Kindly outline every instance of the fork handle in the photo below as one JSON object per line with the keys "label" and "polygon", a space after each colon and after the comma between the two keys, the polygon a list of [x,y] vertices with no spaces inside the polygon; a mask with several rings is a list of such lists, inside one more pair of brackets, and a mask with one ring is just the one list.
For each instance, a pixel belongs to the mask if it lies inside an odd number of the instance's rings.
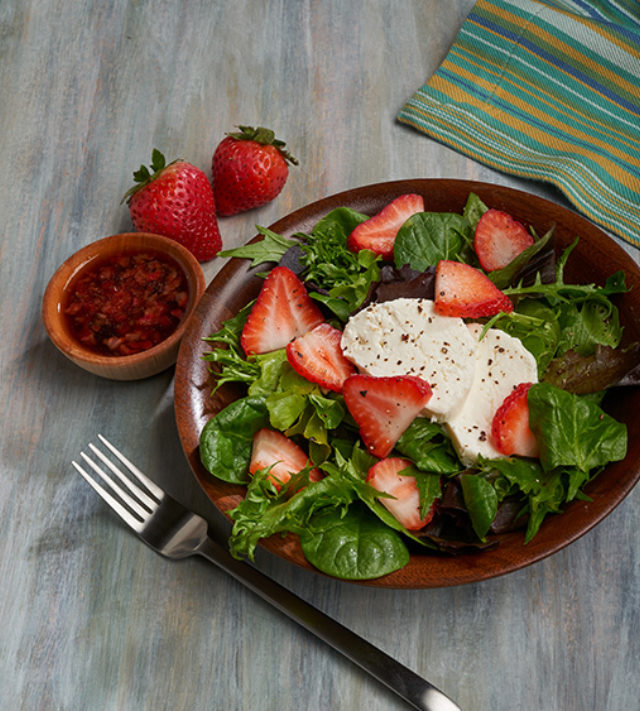
{"label": "fork handle", "polygon": [[462,711],[456,704],[430,683],[379,649],[251,566],[232,557],[228,550],[208,536],[197,549],[198,553],[225,571],[282,612],[324,641],[389,688],[412,707],[424,711]]}

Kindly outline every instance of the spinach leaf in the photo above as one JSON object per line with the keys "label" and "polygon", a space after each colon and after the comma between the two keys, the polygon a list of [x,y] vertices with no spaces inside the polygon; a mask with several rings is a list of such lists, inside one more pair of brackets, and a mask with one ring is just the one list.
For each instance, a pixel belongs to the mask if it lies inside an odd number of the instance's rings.
{"label": "spinach leaf", "polygon": [[248,470],[251,454],[252,441],[254,434],[268,423],[268,411],[263,398],[245,397],[231,403],[207,422],[200,435],[200,458],[205,468],[217,478],[231,483],[244,484],[249,480]]}
{"label": "spinach leaf", "polygon": [[483,214],[489,209],[486,204],[482,201],[478,195],[472,192],[469,195],[462,214],[469,222],[472,232],[475,232],[478,222]]}
{"label": "spinach leaf", "polygon": [[607,465],[611,461],[621,460],[626,456],[627,440],[626,426],[608,415],[592,400],[567,392],[547,383],[539,383],[531,386],[528,396],[530,426],[540,444],[540,460],[545,471],[550,471],[558,467],[575,467],[587,473],[593,468]]}
{"label": "spinach leaf", "polygon": [[461,465],[453,448],[451,441],[445,434],[441,425],[422,417],[417,417],[404,432],[396,444],[395,447],[399,452],[413,461],[419,470],[443,474],[455,473],[461,469]]}
{"label": "spinach leaf", "polygon": [[498,507],[498,498],[495,490],[491,483],[481,475],[475,474],[461,474],[460,479],[464,502],[470,517],[473,528],[479,539],[484,539],[496,515]]}
{"label": "spinach leaf", "polygon": [[326,574],[349,580],[365,580],[381,577],[405,566],[409,561],[409,552],[400,535],[375,518],[364,507],[353,505],[345,514],[334,508],[328,508],[314,515],[300,535],[300,541],[303,553],[310,563]]}
{"label": "spinach leaf", "polygon": [[413,214],[402,226],[397,233],[394,245],[394,264],[399,268],[406,264],[417,271],[425,271],[429,266],[433,266],[443,259],[458,259],[471,236],[471,228],[466,218],[456,213],[441,213],[426,212]]}
{"label": "spinach leaf", "polygon": [[334,242],[346,244],[346,239],[359,224],[369,219],[369,216],[348,207],[337,207],[316,223],[312,231],[313,235],[319,235],[329,239]]}

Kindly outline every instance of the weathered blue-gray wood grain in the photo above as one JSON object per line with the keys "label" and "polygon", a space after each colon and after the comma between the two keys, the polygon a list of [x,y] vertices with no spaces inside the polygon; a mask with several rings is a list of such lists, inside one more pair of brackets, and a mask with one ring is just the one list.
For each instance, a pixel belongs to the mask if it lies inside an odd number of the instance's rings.
{"label": "weathered blue-gray wood grain", "polygon": [[[205,562],[165,562],[128,533],[70,467],[70,461],[99,430],[114,440],[178,497],[209,515],[212,509],[192,479],[182,456],[173,419],[171,372],[137,383],[104,382],[71,366],[48,342],[38,315],[46,280],[63,260],[86,242],[129,228],[127,209],[119,204],[134,171],[157,146],[171,157],[181,156],[209,171],[212,151],[225,132],[240,123],[272,125],[300,160],[278,200],[259,210],[220,221],[226,247],[238,245],[255,234],[254,224],[266,225],[310,201],[357,185],[408,177],[454,177],[494,181],[560,199],[546,187],[500,175],[393,122],[397,109],[442,60],[473,0],[337,1],[212,2],[4,0],[0,3],[0,126],[2,243],[0,249],[1,368],[0,583],[0,708],[34,710],[220,709],[381,711],[403,708],[394,697],[347,662]],[[639,708],[640,610],[640,491],[636,491],[603,523],[571,547],[528,569],[477,585],[430,591],[377,590],[324,579],[259,553],[258,565],[273,577],[440,686],[469,711],[619,711]],[[221,265],[213,261],[204,267],[210,279]]]}

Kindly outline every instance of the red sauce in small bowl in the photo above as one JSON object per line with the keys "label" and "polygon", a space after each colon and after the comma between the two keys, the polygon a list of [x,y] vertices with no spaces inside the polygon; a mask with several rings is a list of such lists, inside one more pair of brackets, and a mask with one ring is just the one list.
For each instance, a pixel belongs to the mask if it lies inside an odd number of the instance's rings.
{"label": "red sauce in small bowl", "polygon": [[63,309],[70,332],[82,345],[100,355],[125,356],[148,350],[165,339],[175,331],[184,315],[189,296],[186,278],[182,270],[173,260],[153,251],[123,253],[90,264],[76,275],[69,287],[67,299]]}

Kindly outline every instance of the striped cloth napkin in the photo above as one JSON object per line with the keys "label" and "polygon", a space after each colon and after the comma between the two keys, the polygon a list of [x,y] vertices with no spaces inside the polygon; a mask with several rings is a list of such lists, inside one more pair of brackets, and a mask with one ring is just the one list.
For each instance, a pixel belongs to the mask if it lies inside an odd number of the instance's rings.
{"label": "striped cloth napkin", "polygon": [[564,193],[576,209],[611,232],[640,248],[640,0],[478,0],[440,68],[411,98],[397,115],[399,120],[477,160],[503,172],[552,183]]}

